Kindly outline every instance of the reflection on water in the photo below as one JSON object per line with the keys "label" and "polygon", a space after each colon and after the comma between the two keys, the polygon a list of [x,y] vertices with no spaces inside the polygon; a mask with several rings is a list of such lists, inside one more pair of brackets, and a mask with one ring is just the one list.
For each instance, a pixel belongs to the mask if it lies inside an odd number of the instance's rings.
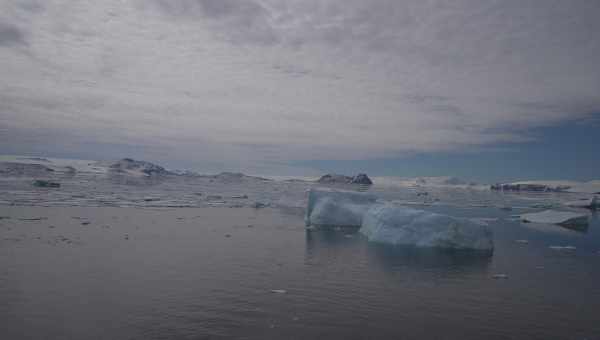
{"label": "reflection on water", "polygon": [[406,246],[398,246],[367,242],[365,237],[358,233],[358,228],[328,229],[306,230],[306,263],[326,263],[334,259],[338,259],[331,264],[336,266],[339,259],[356,259],[357,255],[364,256],[363,260],[366,267],[384,272],[409,271],[416,273],[430,273],[436,276],[455,276],[487,273],[491,260],[488,252],[479,252],[475,251],[427,248],[421,248]]}

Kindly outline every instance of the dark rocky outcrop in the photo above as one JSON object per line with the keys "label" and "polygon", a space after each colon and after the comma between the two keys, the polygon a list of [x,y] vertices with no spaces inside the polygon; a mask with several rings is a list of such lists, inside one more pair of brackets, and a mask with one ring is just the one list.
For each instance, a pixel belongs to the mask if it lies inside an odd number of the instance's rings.
{"label": "dark rocky outcrop", "polygon": [[111,164],[109,167],[110,170],[116,172],[138,172],[143,174],[147,176],[156,176],[173,175],[173,173],[167,170],[163,167],[149,162],[134,160],[130,158],[125,158]]}
{"label": "dark rocky outcrop", "polygon": [[327,174],[321,177],[317,182],[323,184],[356,184],[371,185],[373,184],[370,178],[365,174],[361,173],[353,177],[337,174]]}
{"label": "dark rocky outcrop", "polygon": [[358,184],[371,185],[373,184],[371,180],[366,174],[362,173],[360,173],[353,177],[350,183],[353,184]]}

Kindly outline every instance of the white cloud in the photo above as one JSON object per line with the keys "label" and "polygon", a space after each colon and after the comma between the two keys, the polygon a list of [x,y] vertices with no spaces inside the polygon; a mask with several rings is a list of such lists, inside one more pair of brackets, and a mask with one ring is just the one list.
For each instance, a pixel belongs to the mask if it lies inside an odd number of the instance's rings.
{"label": "white cloud", "polygon": [[216,161],[242,168],[264,162],[284,162],[296,159],[393,157],[407,151],[453,150],[496,143],[527,140],[527,129],[585,117],[600,109],[600,71],[596,59],[600,54],[599,23],[600,6],[597,1],[468,1],[250,0],[54,1],[0,1],[0,42],[0,62],[0,132],[7,141],[13,133],[35,150],[38,144],[49,144],[44,135],[63,139],[56,148],[72,148],[75,140],[89,140],[91,156],[97,145],[125,144],[170,151],[164,157],[165,161],[193,155],[199,162]]}

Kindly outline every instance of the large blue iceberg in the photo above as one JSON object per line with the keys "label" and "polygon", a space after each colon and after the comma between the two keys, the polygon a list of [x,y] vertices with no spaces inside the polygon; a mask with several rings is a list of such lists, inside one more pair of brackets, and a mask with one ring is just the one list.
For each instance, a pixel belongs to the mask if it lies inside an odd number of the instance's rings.
{"label": "large blue iceberg", "polygon": [[492,231],[486,226],[480,225],[466,219],[380,202],[373,195],[357,192],[312,189],[309,193],[308,205],[305,220],[307,226],[325,227],[329,226],[342,227],[360,227],[360,232],[366,236],[369,241],[399,245],[454,249],[463,249],[487,251],[492,252],[494,247]]}

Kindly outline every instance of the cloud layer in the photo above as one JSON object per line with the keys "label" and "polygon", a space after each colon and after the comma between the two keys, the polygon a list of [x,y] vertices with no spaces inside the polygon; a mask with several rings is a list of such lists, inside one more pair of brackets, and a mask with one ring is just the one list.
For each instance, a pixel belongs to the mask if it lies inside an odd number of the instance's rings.
{"label": "cloud layer", "polygon": [[600,70],[596,60],[600,52],[600,4],[596,1],[471,1],[253,0],[11,1],[0,1],[0,137],[7,150],[37,150],[54,146],[60,153],[118,154],[120,146],[138,146],[146,153],[157,150],[151,157],[167,160],[194,157],[200,166],[206,161],[241,168],[306,159],[355,159],[393,157],[414,151],[460,150],[471,147],[530,140],[529,129],[584,118],[600,109]]}

